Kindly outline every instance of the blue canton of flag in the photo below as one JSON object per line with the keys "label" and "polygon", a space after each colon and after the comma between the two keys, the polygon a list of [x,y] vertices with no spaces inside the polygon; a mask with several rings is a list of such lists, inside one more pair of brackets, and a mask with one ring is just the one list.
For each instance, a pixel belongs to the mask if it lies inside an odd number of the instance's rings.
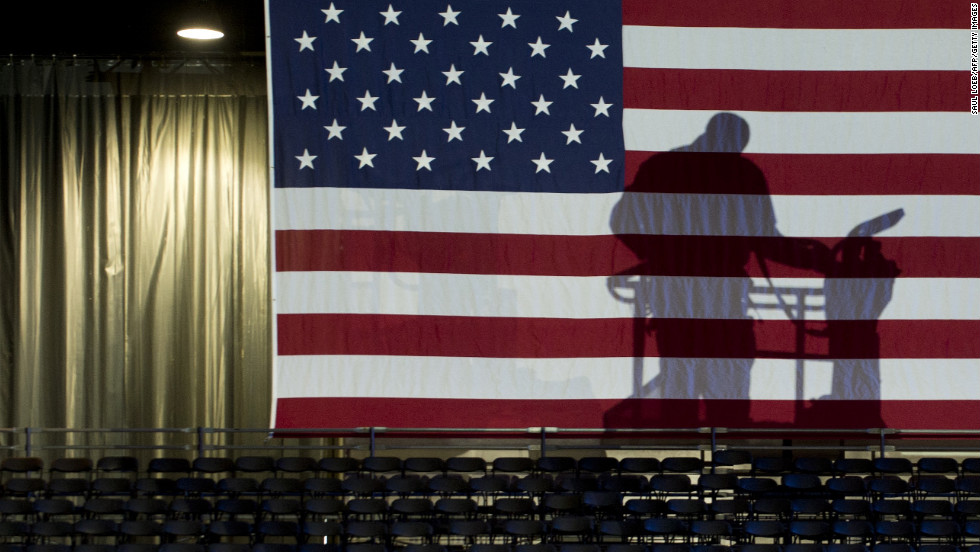
{"label": "blue canton of flag", "polygon": [[273,1],[270,16],[275,145],[276,187],[347,187],[550,192],[614,192],[623,190],[622,79],[621,15],[619,1],[478,2],[333,0]]}

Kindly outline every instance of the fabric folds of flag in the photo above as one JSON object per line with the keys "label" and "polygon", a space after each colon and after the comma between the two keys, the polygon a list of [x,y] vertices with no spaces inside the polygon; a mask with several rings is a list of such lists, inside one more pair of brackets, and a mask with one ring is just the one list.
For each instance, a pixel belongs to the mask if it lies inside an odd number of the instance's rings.
{"label": "fabric folds of flag", "polygon": [[970,114],[970,14],[964,2],[732,0],[595,1],[269,0],[270,66],[273,119],[276,349],[273,390],[275,427],[532,427],[601,428],[726,426],[958,428],[974,425],[980,410],[980,120]]}

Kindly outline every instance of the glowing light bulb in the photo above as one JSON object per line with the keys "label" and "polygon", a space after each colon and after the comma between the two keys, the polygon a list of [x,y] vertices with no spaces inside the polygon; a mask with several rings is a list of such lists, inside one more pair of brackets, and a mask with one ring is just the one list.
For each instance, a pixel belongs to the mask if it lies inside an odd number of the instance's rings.
{"label": "glowing light bulb", "polygon": [[184,38],[199,40],[212,40],[224,37],[224,33],[218,30],[207,28],[187,28],[178,31],[177,34]]}

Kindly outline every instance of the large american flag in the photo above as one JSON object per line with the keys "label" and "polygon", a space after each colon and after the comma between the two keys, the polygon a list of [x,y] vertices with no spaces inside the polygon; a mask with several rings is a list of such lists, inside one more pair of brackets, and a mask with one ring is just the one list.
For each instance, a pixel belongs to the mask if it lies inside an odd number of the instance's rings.
{"label": "large american flag", "polygon": [[729,426],[976,428],[980,420],[980,118],[970,115],[970,4],[958,1],[690,0],[269,0],[270,66],[273,118],[276,352],[273,389],[276,427],[532,427],[592,428]]}

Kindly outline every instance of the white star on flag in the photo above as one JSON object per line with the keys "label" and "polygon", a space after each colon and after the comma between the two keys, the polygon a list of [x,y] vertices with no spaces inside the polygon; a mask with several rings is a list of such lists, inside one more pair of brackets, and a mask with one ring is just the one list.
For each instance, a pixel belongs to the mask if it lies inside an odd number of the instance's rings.
{"label": "white star on flag", "polygon": [[330,78],[328,82],[332,82],[336,80],[344,81],[343,72],[347,70],[347,68],[339,67],[338,62],[335,60],[332,68],[325,69],[326,72],[330,74]]}
{"label": "white star on flag", "polygon": [[471,40],[470,44],[474,47],[474,56],[481,53],[489,56],[488,46],[494,43],[492,42],[485,41],[481,33],[479,36],[477,41],[473,42]]}
{"label": "white star on flag", "polygon": [[465,71],[459,71],[456,69],[454,64],[452,64],[449,70],[441,73],[447,77],[446,85],[453,83],[458,84],[462,84],[459,78]]}
{"label": "white star on flag", "polygon": [[335,22],[340,23],[339,16],[344,10],[336,9],[334,4],[332,1],[328,9],[320,9],[326,16],[324,23]]}
{"label": "white star on flag", "polygon": [[367,38],[362,30],[359,37],[355,39],[351,39],[357,46],[355,53],[364,50],[370,52],[370,42],[373,41],[373,38]]}
{"label": "white star on flag", "polygon": [[376,111],[375,103],[379,98],[371,95],[369,91],[366,90],[364,96],[356,99],[362,103],[361,112],[369,109]]}
{"label": "white star on flag", "polygon": [[537,101],[533,101],[530,103],[536,107],[535,115],[543,113],[550,116],[549,106],[554,102],[545,100],[545,99],[542,93]]}
{"label": "white star on flag", "polygon": [[503,14],[498,14],[502,19],[501,29],[507,26],[511,26],[512,28],[516,29],[516,19],[521,16],[513,13],[510,7],[508,7],[507,12]]}
{"label": "white star on flag", "polygon": [[310,51],[314,51],[312,44],[317,37],[310,37],[304,29],[302,37],[293,39],[300,44],[299,52],[301,52],[306,49],[309,49]]}
{"label": "white star on flag", "polygon": [[390,141],[396,138],[403,141],[402,131],[407,127],[398,125],[395,119],[393,119],[391,125],[387,127],[383,127],[389,134],[388,140]]}
{"label": "white star on flag", "polygon": [[392,6],[390,3],[386,12],[378,12],[385,18],[384,25],[388,25],[390,23],[394,23],[395,25],[399,25],[398,16],[403,12],[399,11],[394,11]]}
{"label": "white star on flag", "polygon": [[428,46],[433,40],[426,40],[423,35],[420,31],[418,39],[409,40],[416,46],[414,53],[417,53],[421,51],[425,53],[429,53]]}
{"label": "white star on flag", "polygon": [[451,121],[451,127],[443,129],[448,135],[447,143],[452,141],[453,139],[457,139],[462,142],[462,138],[461,134],[465,127],[458,127],[455,122],[456,121]]}
{"label": "white star on flag", "polygon": [[363,168],[367,166],[373,167],[373,160],[378,154],[370,154],[366,148],[364,147],[361,154],[353,156],[360,162],[359,168]]}
{"label": "white star on flag", "polygon": [[389,69],[382,71],[383,74],[387,75],[388,79],[387,83],[390,84],[393,82],[402,82],[400,77],[404,70],[402,69],[398,69],[392,61]]}
{"label": "white star on flag", "polygon": [[599,57],[605,58],[604,52],[608,45],[601,44],[598,38],[596,38],[594,44],[586,46],[591,52],[590,60],[598,56]]}
{"label": "white star on flag", "polygon": [[553,159],[547,159],[543,151],[538,159],[532,159],[532,161],[536,166],[535,174],[543,170],[544,171],[550,173],[550,165],[553,161]]}
{"label": "white star on flag", "polygon": [[543,58],[546,58],[545,50],[551,45],[542,43],[540,35],[535,43],[527,43],[532,49],[531,57],[534,57],[535,55],[539,55]]}
{"label": "white star on flag", "polygon": [[489,157],[485,155],[484,150],[480,150],[480,156],[475,158],[471,158],[476,164],[476,171],[478,171],[485,168],[486,170],[491,171],[489,163],[495,158],[493,157]]}
{"label": "white star on flag", "polygon": [[308,106],[316,111],[315,101],[320,97],[312,95],[310,90],[307,88],[304,96],[297,96],[302,102],[301,110],[305,110]]}
{"label": "white star on flag", "polygon": [[308,168],[313,169],[313,160],[318,156],[310,155],[307,149],[304,149],[302,156],[295,156],[300,162],[299,169]]}
{"label": "white star on flag", "polygon": [[444,18],[444,27],[451,23],[458,26],[457,16],[462,12],[458,11],[453,11],[451,5],[447,5],[446,11],[438,14]]}
{"label": "white star on flag", "polygon": [[602,172],[610,173],[608,167],[612,160],[613,159],[605,159],[602,153],[600,152],[598,159],[590,161],[592,163],[596,166],[595,174]]}
{"label": "white star on flag", "polygon": [[559,78],[564,81],[563,89],[570,87],[578,88],[577,81],[581,76],[573,74],[570,67],[566,75],[559,75]]}
{"label": "white star on flag", "polygon": [[492,99],[487,99],[485,93],[481,92],[481,96],[479,99],[475,99],[471,100],[477,105],[475,113],[478,113],[482,111],[486,111],[487,113],[491,113],[490,104],[496,100]]}
{"label": "white star on flag", "polygon": [[574,124],[570,124],[570,126],[568,130],[562,132],[567,138],[566,146],[574,142],[581,143],[580,136],[584,131],[575,128]]}
{"label": "white star on flag", "polygon": [[558,30],[566,29],[570,32],[573,32],[572,25],[578,21],[577,19],[571,18],[569,10],[565,12],[567,13],[563,16],[556,16],[556,17],[560,23]]}
{"label": "white star on flag", "polygon": [[421,96],[412,99],[418,103],[418,113],[424,109],[432,112],[433,110],[430,104],[437,98],[431,97],[433,98],[428,97],[426,91],[423,90]]}
{"label": "white star on flag", "polygon": [[595,108],[595,117],[597,117],[601,114],[605,115],[606,117],[610,117],[608,110],[613,104],[605,102],[602,96],[600,96],[598,103],[590,104],[591,106]]}
{"label": "white star on flag", "polygon": [[509,85],[516,90],[516,81],[522,77],[513,73],[513,67],[509,68],[507,73],[500,73],[500,75],[503,80],[501,87],[502,88]]}
{"label": "white star on flag", "polygon": [[426,150],[423,149],[420,155],[412,158],[417,162],[417,171],[424,168],[431,171],[431,162],[436,159],[427,155]]}
{"label": "white star on flag", "polygon": [[521,135],[526,129],[522,128],[517,128],[513,121],[510,129],[504,129],[503,132],[508,135],[508,143],[514,141],[523,142]]}
{"label": "white star on flag", "polygon": [[332,124],[324,127],[328,132],[328,140],[336,138],[343,141],[342,132],[348,127],[339,125],[336,118],[334,118]]}

